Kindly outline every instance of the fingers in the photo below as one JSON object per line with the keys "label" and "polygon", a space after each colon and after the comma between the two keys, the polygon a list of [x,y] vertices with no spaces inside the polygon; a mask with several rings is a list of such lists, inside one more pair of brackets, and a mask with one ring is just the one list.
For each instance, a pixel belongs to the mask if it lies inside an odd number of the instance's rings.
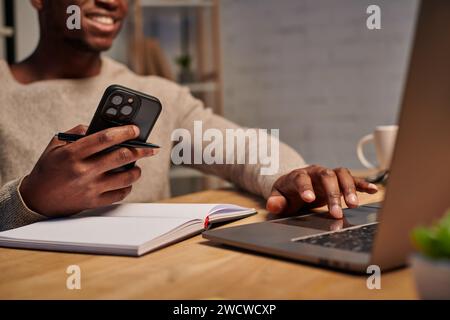
{"label": "fingers", "polygon": [[73,153],[77,154],[82,159],[86,158],[99,152],[123,142],[136,138],[139,134],[139,127],[132,125],[125,126],[121,126],[107,129],[101,131],[85,137],[73,143],[69,146],[72,150]]}
{"label": "fingers", "polygon": [[132,189],[132,186],[128,186],[128,187],[116,190],[106,192],[100,195],[96,203],[96,206],[104,206],[108,205],[124,200],[130,193]]}
{"label": "fingers", "polygon": [[343,213],[341,205],[341,194],[338,180],[336,175],[334,171],[330,169],[324,169],[320,171],[320,178],[322,186],[325,192],[326,199],[330,214],[335,218],[339,219],[343,217]]}
{"label": "fingers", "polygon": [[100,190],[104,192],[112,191],[122,189],[130,186],[136,182],[140,178],[141,174],[141,169],[136,166],[132,168],[123,172],[115,173],[109,173],[105,174],[99,186]]}
{"label": "fingers", "polygon": [[349,208],[354,208],[358,206],[358,201],[354,179],[351,174],[349,170],[345,168],[339,168],[334,170],[337,176],[339,182],[339,186],[342,193],[344,197],[346,203]]}
{"label": "fingers", "polygon": [[127,164],[132,163],[140,159],[145,157],[149,157],[156,154],[156,150],[147,148],[127,148],[123,147],[105,154],[99,155],[95,157],[91,160],[93,164],[97,171],[103,173],[123,166]]}
{"label": "fingers", "polygon": [[338,168],[334,170],[314,165],[305,168],[294,170],[288,174],[281,177],[275,182],[272,193],[267,201],[267,210],[272,213],[296,213],[302,206],[315,207],[319,207],[326,204],[332,217],[340,220],[343,216],[341,201],[342,194],[346,203],[349,208],[354,208],[358,206],[359,202],[356,191],[360,191],[370,193],[376,193],[378,189],[376,185],[369,183],[362,179],[353,177],[349,170],[345,168]]}
{"label": "fingers", "polygon": [[359,178],[354,178],[354,183],[356,187],[357,191],[364,192],[371,194],[377,193],[378,189],[378,188],[375,184],[371,183],[368,182],[363,179]]}
{"label": "fingers", "polygon": [[306,170],[300,170],[302,169],[298,170],[297,175],[295,179],[296,187],[297,185],[298,192],[302,200],[308,203],[309,203],[313,202],[316,198],[313,188],[312,183],[312,181],[309,175]]}
{"label": "fingers", "polygon": [[266,208],[269,212],[274,214],[278,214],[282,212],[286,209],[288,204],[286,199],[278,190],[274,188],[266,203]]}

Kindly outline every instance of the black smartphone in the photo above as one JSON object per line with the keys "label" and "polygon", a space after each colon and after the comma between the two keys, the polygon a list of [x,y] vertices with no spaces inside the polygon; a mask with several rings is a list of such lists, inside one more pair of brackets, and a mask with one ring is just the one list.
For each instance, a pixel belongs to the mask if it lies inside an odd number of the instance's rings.
{"label": "black smartphone", "polygon": [[[127,125],[133,124],[140,128],[140,135],[136,140],[145,143],[161,112],[162,108],[161,102],[155,97],[118,85],[111,85],[105,91],[102,97],[92,120],[88,128],[86,135],[92,134],[111,127]],[[133,167],[135,163],[124,166],[122,169],[128,169]]]}

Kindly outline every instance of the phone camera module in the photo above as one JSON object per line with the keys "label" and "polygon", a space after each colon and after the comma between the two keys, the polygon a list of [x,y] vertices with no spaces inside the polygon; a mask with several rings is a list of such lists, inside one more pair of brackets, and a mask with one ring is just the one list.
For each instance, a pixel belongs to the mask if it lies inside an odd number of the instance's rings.
{"label": "phone camera module", "polygon": [[126,105],[121,108],[120,113],[125,116],[129,116],[133,111],[133,108],[131,106],[127,105]]}
{"label": "phone camera module", "polygon": [[117,110],[115,108],[111,107],[106,110],[106,114],[110,116],[116,116],[117,114]]}
{"label": "phone camera module", "polygon": [[122,96],[118,95],[116,95],[112,97],[111,102],[113,104],[117,106],[121,104],[123,101],[123,100]]}

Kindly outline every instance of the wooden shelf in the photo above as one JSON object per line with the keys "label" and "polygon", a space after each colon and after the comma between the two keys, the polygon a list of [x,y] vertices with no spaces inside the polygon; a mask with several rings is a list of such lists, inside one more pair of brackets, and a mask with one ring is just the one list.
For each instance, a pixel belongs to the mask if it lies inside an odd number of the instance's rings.
{"label": "wooden shelf", "polygon": [[[149,71],[147,67],[155,61],[149,63],[145,58],[152,55],[146,55],[145,51],[150,49],[145,45],[146,37],[144,34],[144,22],[148,15],[144,12],[143,8],[148,7],[167,7],[180,8],[191,7],[195,16],[195,23],[192,27],[195,33],[194,54],[190,52],[195,58],[196,63],[195,70],[192,70],[200,81],[196,81],[180,84],[189,88],[192,93],[196,93],[196,97],[202,100],[207,100],[209,106],[216,114],[223,115],[223,90],[221,58],[220,27],[220,0],[136,0],[131,8],[132,15],[130,20],[131,26],[130,30],[131,34],[129,52],[131,69],[139,74],[151,74],[156,70]],[[177,78],[169,72],[170,76],[158,74],[172,80]],[[214,73],[214,77],[209,76]],[[156,48],[153,52],[157,52]],[[209,96],[202,96],[205,94]]]}
{"label": "wooden shelf", "polygon": [[[148,66],[158,61],[166,60],[162,65],[167,64],[167,58],[161,59],[161,50],[157,48],[159,44],[153,48],[148,45],[151,38],[146,38],[144,31],[144,22],[148,23],[150,19],[157,15],[159,10],[153,11],[151,16],[146,8],[170,8],[176,13],[184,16],[192,14],[195,20],[190,31],[195,32],[194,43],[193,42],[195,52],[190,52],[190,49],[184,50],[183,54],[188,54],[195,57],[195,70],[191,70],[199,81],[180,83],[194,93],[196,98],[201,100],[218,115],[223,115],[223,90],[221,57],[220,24],[220,0],[135,0],[130,7],[131,14],[129,19],[130,27],[129,63],[132,70],[141,75],[155,74],[173,80],[177,78],[172,72],[162,72],[165,70],[151,70]],[[194,184],[200,180],[203,189],[216,188],[225,185],[221,179],[207,175],[186,167],[170,169],[170,179],[174,182],[184,186],[186,181],[192,180]],[[159,52],[160,58],[151,60],[152,56],[147,54],[152,48],[153,52]],[[155,40],[160,41],[155,34]]]}
{"label": "wooden shelf", "polygon": [[179,167],[172,167],[169,174],[170,179],[186,179],[199,178],[203,178],[204,174],[197,170],[185,167],[181,167],[177,166]]}
{"label": "wooden shelf", "polygon": [[195,93],[206,92],[215,92],[218,88],[218,83],[214,81],[209,81],[205,82],[201,82],[187,83],[182,83],[180,84],[189,88],[191,92]]}
{"label": "wooden shelf", "polygon": [[212,0],[141,0],[141,5],[144,7],[212,7],[214,4]]}
{"label": "wooden shelf", "polygon": [[0,37],[9,37],[13,35],[14,33],[14,29],[12,27],[0,26]]}

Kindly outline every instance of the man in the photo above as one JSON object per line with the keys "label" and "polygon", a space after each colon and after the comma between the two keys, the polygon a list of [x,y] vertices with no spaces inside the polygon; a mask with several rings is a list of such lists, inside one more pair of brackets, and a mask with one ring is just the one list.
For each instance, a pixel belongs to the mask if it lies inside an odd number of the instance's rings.
{"label": "man", "polygon": [[[38,13],[40,25],[40,41],[32,55],[20,63],[9,66],[4,61],[0,61],[2,117],[0,123],[1,152],[0,230],[5,230],[48,218],[73,214],[83,210],[113,203],[125,199],[135,202],[155,201],[170,195],[168,176],[170,165],[171,131],[183,127],[193,133],[193,121],[202,121],[203,129],[216,128],[223,132],[227,129],[238,129],[237,125],[211,113],[183,87],[158,77],[142,77],[133,73],[124,66],[108,58],[101,57],[101,52],[110,48],[121,27],[128,10],[128,2],[124,0],[31,0]],[[351,176],[347,169],[329,169],[319,166],[307,166],[300,155],[284,144],[280,144],[280,169],[278,174],[271,176],[259,175],[260,165],[194,165],[200,170],[220,176],[253,193],[263,196],[267,199],[267,209],[273,213],[294,213],[300,208],[328,205],[331,217],[342,218],[341,194],[349,208],[359,205],[355,190],[372,193],[377,191],[376,186]],[[83,134],[87,128],[77,123],[88,123],[104,89],[113,82],[159,97],[164,108],[150,138],[163,147],[156,157],[152,150],[122,148],[106,154],[99,152],[109,147],[138,136],[138,128],[130,126],[109,129],[71,143],[62,142],[54,138],[47,142],[56,132],[72,127],[68,132]],[[82,9],[81,30],[69,30],[66,26],[66,8],[74,3]],[[111,172],[111,170],[144,158],[136,167],[125,172]]]}

